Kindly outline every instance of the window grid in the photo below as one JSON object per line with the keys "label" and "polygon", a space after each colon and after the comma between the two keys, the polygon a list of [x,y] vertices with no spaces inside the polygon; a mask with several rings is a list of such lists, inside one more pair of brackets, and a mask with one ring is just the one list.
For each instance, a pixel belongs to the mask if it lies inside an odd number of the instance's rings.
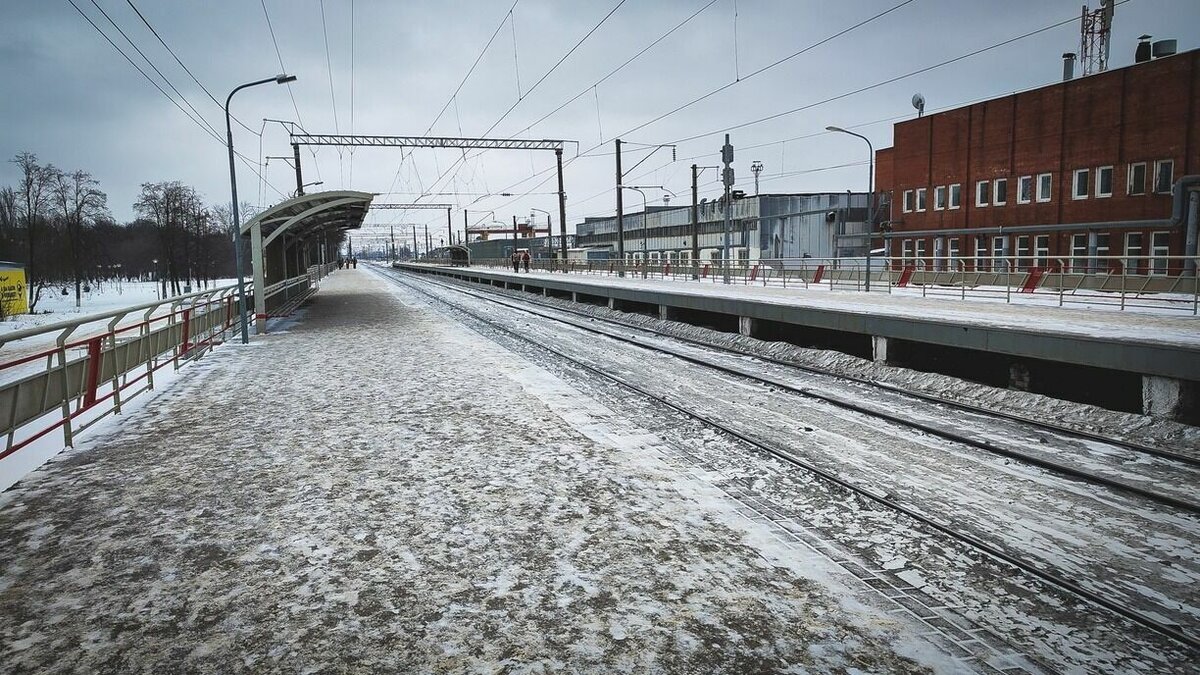
{"label": "window grid", "polygon": [[1145,194],[1146,171],[1146,162],[1130,164],[1128,172],[1127,194],[1131,195],[1141,195]]}
{"label": "window grid", "polygon": [[978,181],[976,185],[976,207],[984,207],[988,206],[990,198],[990,182],[986,180]]}
{"label": "window grid", "polygon": [[959,209],[961,205],[961,184],[956,183],[949,186],[949,192],[948,209]]}
{"label": "window grid", "polygon": [[1000,206],[1006,205],[1007,201],[1007,178],[999,178],[994,180],[993,189],[993,205]]}
{"label": "window grid", "polygon": [[1037,201],[1040,203],[1052,201],[1052,174],[1048,173],[1038,174],[1037,189]]}
{"label": "window grid", "polygon": [[1017,200],[1019,204],[1027,204],[1032,202],[1033,198],[1033,176],[1023,176],[1019,178],[1018,191],[1018,196]]}
{"label": "window grid", "polygon": [[1114,166],[1103,166],[1096,169],[1097,174],[1096,181],[1096,197],[1101,198],[1112,197],[1113,174]]}
{"label": "window grid", "polygon": [[1165,231],[1159,231],[1151,233],[1151,253],[1152,257],[1150,269],[1150,274],[1155,275],[1164,275],[1168,273],[1169,267],[1169,262],[1166,257],[1169,255],[1169,232]]}
{"label": "window grid", "polygon": [[936,186],[935,189],[934,210],[945,210],[947,203],[947,193],[946,186]]}
{"label": "window grid", "polygon": [[1088,199],[1090,192],[1090,187],[1089,182],[1090,174],[1090,170],[1086,169],[1079,169],[1074,171],[1073,178],[1072,199],[1079,200]]}

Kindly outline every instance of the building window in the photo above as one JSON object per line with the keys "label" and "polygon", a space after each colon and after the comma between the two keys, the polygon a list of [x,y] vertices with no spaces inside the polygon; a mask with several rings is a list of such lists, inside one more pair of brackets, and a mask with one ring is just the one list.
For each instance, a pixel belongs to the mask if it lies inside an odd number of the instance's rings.
{"label": "building window", "polygon": [[1027,204],[1031,202],[1033,198],[1033,176],[1023,176],[1019,178],[1018,201],[1019,204]]}
{"label": "building window", "polygon": [[1126,234],[1125,241],[1125,258],[1123,262],[1125,272],[1134,274],[1138,273],[1142,265],[1140,258],[1142,251],[1143,237],[1142,233],[1131,232]]}
{"label": "building window", "polygon": [[1128,173],[1128,180],[1127,193],[1130,195],[1145,195],[1146,163],[1142,162],[1129,165]]}
{"label": "building window", "polygon": [[1157,193],[1170,193],[1173,181],[1173,160],[1160,160],[1155,162],[1155,172],[1154,191]]}
{"label": "building window", "polygon": [[1029,263],[1030,247],[1030,237],[1026,235],[1016,237],[1016,255],[1015,268],[1019,270],[1025,268]]}
{"label": "building window", "polygon": [[1087,257],[1088,245],[1087,240],[1088,236],[1085,232],[1080,234],[1073,234],[1071,238],[1071,273],[1087,273]]}
{"label": "building window", "polygon": [[901,258],[903,263],[912,258],[913,246],[913,239],[904,239],[902,243]]}
{"label": "building window", "polygon": [[1112,195],[1113,183],[1113,166],[1103,166],[1096,169],[1097,174],[1096,185],[1096,198],[1110,197]]}
{"label": "building window", "polygon": [[976,271],[985,271],[989,269],[987,258],[988,252],[986,240],[982,235],[978,235],[975,239],[974,259]]}
{"label": "building window", "polygon": [[957,237],[953,237],[948,240],[947,263],[947,268],[951,271],[955,271],[957,268],[957,262],[960,256],[960,239]]}
{"label": "building window", "polygon": [[912,212],[914,207],[913,196],[914,198],[913,189],[903,191],[903,202],[902,209],[904,213]]}
{"label": "building window", "polygon": [[1037,202],[1047,202],[1051,201],[1052,195],[1052,174],[1048,173],[1038,174],[1037,191]]}
{"label": "building window", "polygon": [[958,209],[961,205],[961,184],[953,184],[949,186],[949,194],[948,209]]}
{"label": "building window", "polygon": [[1074,170],[1072,194],[1073,199],[1078,200],[1087,199],[1090,193],[1089,179],[1091,170],[1085,169]]}
{"label": "building window", "polygon": [[1112,271],[1112,261],[1108,260],[1099,260],[1099,259],[1108,257],[1110,236],[1108,233],[1101,233],[1096,235],[1096,254],[1097,260],[1096,264],[1092,266],[1092,270]]}
{"label": "building window", "polygon": [[1005,258],[1008,254],[1007,236],[994,236],[992,246],[992,256],[994,261],[995,269],[999,271],[1008,267],[998,259]]}
{"label": "building window", "polygon": [[947,193],[946,186],[935,186],[935,197],[934,210],[942,210],[946,208],[947,202]]}
{"label": "building window", "polygon": [[1036,235],[1034,242],[1034,253],[1035,259],[1034,263],[1036,267],[1047,268],[1049,261],[1049,235]]}
{"label": "building window", "polygon": [[976,189],[976,207],[984,207],[988,206],[990,197],[990,182],[986,180],[982,181],[978,181]]}
{"label": "building window", "polygon": [[925,239],[923,238],[915,240],[915,257],[919,262],[920,268],[924,268],[923,264],[925,255]]}
{"label": "building window", "polygon": [[916,212],[924,212],[926,209],[926,200],[927,188],[918,188],[916,191]]}
{"label": "building window", "polygon": [[1150,270],[1150,274],[1157,275],[1163,275],[1168,273],[1169,266],[1169,262],[1166,256],[1169,256],[1169,232],[1165,231],[1152,232],[1151,239],[1151,253],[1152,257]]}
{"label": "building window", "polygon": [[994,196],[993,200],[993,204],[997,206],[1004,206],[1007,202],[1007,178],[999,178],[994,180],[993,191]]}

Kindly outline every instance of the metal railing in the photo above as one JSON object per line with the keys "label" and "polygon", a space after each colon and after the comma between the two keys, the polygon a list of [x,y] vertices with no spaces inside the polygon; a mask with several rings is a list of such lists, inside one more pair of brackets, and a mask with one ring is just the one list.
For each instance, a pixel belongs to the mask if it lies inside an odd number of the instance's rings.
{"label": "metal railing", "polygon": [[[1166,309],[1200,314],[1200,284],[1186,270],[1200,262],[1200,256],[1094,256],[1076,259],[1022,256],[994,256],[971,258],[935,256],[916,258],[879,257],[871,260],[870,292],[899,293],[979,299],[1002,299],[1010,304],[1016,297],[1064,306],[1070,304],[1109,305],[1124,308]],[[865,258],[781,258],[738,260],[728,263],[731,284],[861,291],[866,290],[867,265]],[[721,284],[725,271],[722,260],[678,261],[653,258],[628,262],[613,260],[579,260],[531,259],[530,270]],[[509,258],[473,259],[470,266],[514,270]]]}
{"label": "metal railing", "polygon": [[[31,328],[0,334],[0,348],[31,338],[57,334],[52,346],[0,363],[0,431],[7,437],[0,461],[60,428],[65,446],[71,446],[75,435],[111,414],[120,413],[122,406],[137,395],[154,389],[155,373],[170,365],[177,371],[182,362],[201,358],[239,327],[237,285],[229,285]],[[264,292],[269,305],[277,311],[298,304],[315,292],[320,280],[336,265],[312,266],[304,274],[269,285]],[[92,324],[104,324],[104,331],[87,337],[73,338],[79,329]],[[246,300],[247,320],[253,318],[254,290],[248,283]]]}

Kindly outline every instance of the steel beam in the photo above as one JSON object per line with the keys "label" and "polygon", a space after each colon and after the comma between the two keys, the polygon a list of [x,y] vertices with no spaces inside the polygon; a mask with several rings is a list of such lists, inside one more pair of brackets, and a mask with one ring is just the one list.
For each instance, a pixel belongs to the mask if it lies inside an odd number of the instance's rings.
{"label": "steel beam", "polygon": [[433,203],[372,203],[371,208],[376,209],[405,210],[444,209],[454,208],[453,204]]}
{"label": "steel beam", "polygon": [[532,150],[561,150],[568,141],[560,140],[507,139],[413,136],[389,136],[322,134],[296,134],[291,136],[292,144],[307,145],[374,147],[400,147],[486,149]]}

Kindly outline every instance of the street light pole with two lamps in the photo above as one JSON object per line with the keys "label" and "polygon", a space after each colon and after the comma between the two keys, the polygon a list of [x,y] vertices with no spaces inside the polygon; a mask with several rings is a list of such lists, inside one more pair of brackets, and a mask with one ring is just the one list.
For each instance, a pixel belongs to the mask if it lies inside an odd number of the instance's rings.
{"label": "street light pole with two lamps", "polygon": [[[865,291],[870,292],[872,249],[873,244],[874,210],[873,179],[874,174],[873,167],[874,153],[872,144],[866,136],[835,126],[826,126],[827,131],[847,134],[861,139],[867,143],[869,150],[868,210],[867,221],[866,271]],[[847,203],[847,209],[851,206]]]}
{"label": "street light pole with two lamps", "polygon": [[[233,89],[228,96],[224,107],[227,129],[227,143],[231,183],[231,214],[233,230],[233,240],[235,255],[235,263],[238,280],[238,304],[241,341],[244,344],[248,343],[248,330],[246,314],[245,284],[241,241],[240,218],[236,184],[235,157],[231,125],[231,116],[229,110],[231,100],[238,91],[254,86],[270,83],[285,84],[296,80],[296,76],[281,74],[274,77],[243,84]],[[262,292],[262,288],[255,291]]]}
{"label": "street light pole with two lamps", "polygon": [[617,189],[626,189],[636,191],[641,195],[643,200],[642,239],[642,249],[643,257],[642,261],[643,269],[643,278],[648,277],[647,239],[648,241],[648,207],[645,189],[659,189],[673,196],[677,196],[673,192],[667,189],[663,186],[636,186],[618,185]]}

